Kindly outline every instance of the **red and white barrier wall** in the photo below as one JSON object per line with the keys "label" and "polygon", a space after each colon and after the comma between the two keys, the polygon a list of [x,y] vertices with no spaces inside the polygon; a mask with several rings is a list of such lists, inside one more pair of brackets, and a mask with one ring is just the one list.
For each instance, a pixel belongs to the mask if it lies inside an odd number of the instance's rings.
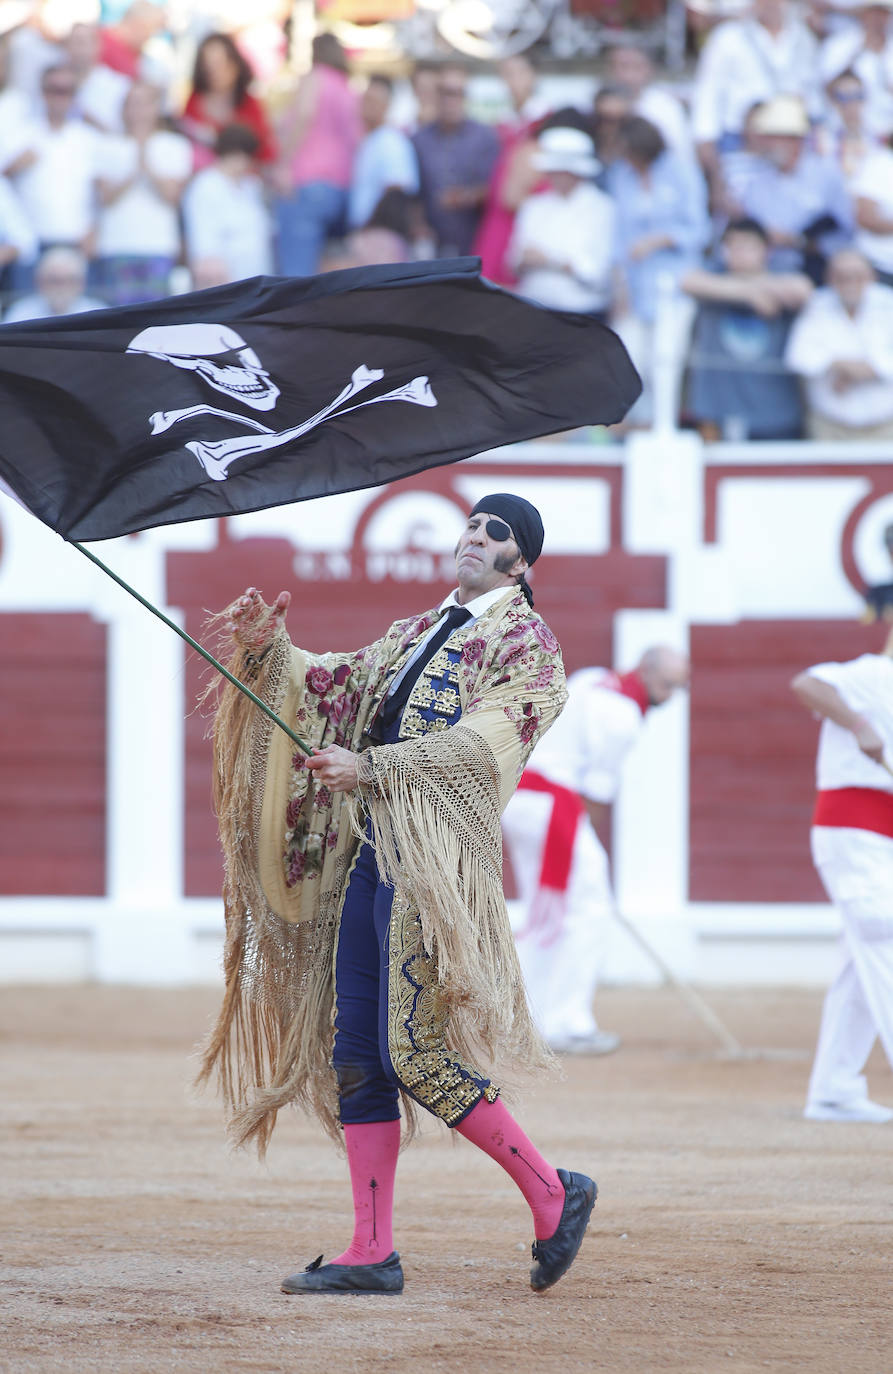
{"label": "red and white barrier wall", "polygon": [[[205,617],[253,583],[270,595],[290,587],[292,638],[312,649],[354,647],[375,638],[394,618],[439,602],[453,584],[451,551],[468,506],[488,491],[510,489],[532,499],[543,511],[547,540],[534,580],[537,605],[560,637],[569,670],[594,662],[629,667],[647,644],[666,641],[691,649],[692,692],[653,714],[629,763],[614,819],[613,855],[618,903],[681,974],[709,981],[823,981],[831,969],[836,922],[810,866],[808,847],[816,726],[796,705],[787,684],[802,666],[881,647],[883,631],[858,624],[863,582],[893,580],[880,532],[893,520],[893,452],[875,445],[702,445],[695,435],[639,434],[622,447],[571,442],[517,446],[375,490],[230,519],[177,526],[95,546],[101,558],[198,638]],[[10,501],[0,498],[0,980],[196,981],[216,977],[221,943],[220,862],[209,802],[207,723],[194,704],[206,673],[204,662],[83,557]],[[619,930],[606,933],[606,977],[647,979],[654,971]]]}

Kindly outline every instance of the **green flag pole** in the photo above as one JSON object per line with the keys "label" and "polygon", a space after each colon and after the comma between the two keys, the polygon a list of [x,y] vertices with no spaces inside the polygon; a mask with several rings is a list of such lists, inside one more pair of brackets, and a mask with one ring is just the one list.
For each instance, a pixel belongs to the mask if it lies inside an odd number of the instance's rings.
{"label": "green flag pole", "polygon": [[92,552],[77,541],[68,542],[103,571],[142,605],[185,641],[234,686],[246,696],[258,707],[307,755],[312,755],[312,750],[272,709],[213,656],[205,648],[119,576]]}

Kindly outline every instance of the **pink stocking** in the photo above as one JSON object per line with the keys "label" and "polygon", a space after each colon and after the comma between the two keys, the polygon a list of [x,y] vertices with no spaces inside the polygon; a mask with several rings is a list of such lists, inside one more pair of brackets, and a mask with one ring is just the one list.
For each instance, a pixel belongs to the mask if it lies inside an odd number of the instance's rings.
{"label": "pink stocking", "polygon": [[399,1119],[393,1121],[344,1125],[344,1133],[353,1193],[355,1224],[353,1239],[347,1250],[328,1263],[344,1265],[376,1263],[387,1258],[393,1250],[392,1219],[395,1175],[400,1139],[401,1125]]}
{"label": "pink stocking", "polygon": [[564,1188],[554,1168],[543,1159],[500,1100],[492,1103],[482,1098],[472,1110],[455,1128],[458,1133],[470,1141],[501,1165],[519,1187],[533,1213],[535,1237],[540,1240],[549,1239],[558,1227],[564,1203]]}

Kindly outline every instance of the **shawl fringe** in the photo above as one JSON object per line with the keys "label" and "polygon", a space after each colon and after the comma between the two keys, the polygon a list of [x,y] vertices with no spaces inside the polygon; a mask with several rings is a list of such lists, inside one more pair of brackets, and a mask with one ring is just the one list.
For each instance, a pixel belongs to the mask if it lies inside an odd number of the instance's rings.
{"label": "shawl fringe", "polygon": [[555,1063],[533,1025],[503,895],[498,763],[482,736],[459,725],[442,734],[429,734],[412,741],[370,749],[359,757],[359,790],[371,820],[373,843],[381,876],[420,914],[424,946],[437,965],[440,989],[450,1009],[449,1044],[462,1056],[474,1060],[483,1048],[491,1061],[507,1059],[529,1069]]}
{"label": "shawl fringe", "polygon": [[[216,1022],[201,1048],[197,1086],[205,1085],[215,1070],[227,1113],[228,1134],[237,1147],[254,1140],[260,1156],[264,1155],[280,1109],[297,1100],[316,1114],[333,1137],[340,1140],[335,1077],[325,1047],[331,1042],[332,1004],[329,926],[334,918],[322,909],[316,919],[302,924],[286,923],[270,909],[259,878],[257,841],[270,735],[279,728],[237,689],[229,685],[220,690],[213,729],[214,758],[213,793],[225,863],[223,895],[226,931],[223,965],[226,993]],[[238,647],[226,667],[278,712],[288,687],[292,646],[284,631],[278,632],[260,666],[249,652]]]}

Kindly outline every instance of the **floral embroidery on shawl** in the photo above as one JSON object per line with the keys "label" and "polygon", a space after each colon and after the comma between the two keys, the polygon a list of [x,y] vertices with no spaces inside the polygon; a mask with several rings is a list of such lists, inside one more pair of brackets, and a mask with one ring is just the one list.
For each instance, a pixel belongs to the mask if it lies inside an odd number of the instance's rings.
{"label": "floral embroidery on shawl", "polygon": [[[221,1015],[204,1051],[202,1077],[218,1069],[237,1142],[254,1138],[263,1152],[281,1107],[295,1100],[314,1112],[337,1139],[337,1091],[331,1064],[333,1028],[332,953],[350,866],[359,841],[352,800],[319,784],[284,735],[232,687],[222,689],[215,728],[215,794],[226,861],[226,995]],[[518,592],[499,600],[457,636],[462,717],[456,725],[408,745],[373,747],[367,755],[375,782],[364,798],[377,816],[377,834],[387,831],[401,853],[401,823],[427,825],[427,799],[439,794],[449,801],[451,772],[466,758],[493,779],[485,798],[486,824],[465,826],[470,851],[459,862],[480,874],[487,899],[470,906],[463,927],[487,944],[491,967],[504,973],[485,1005],[448,981],[451,950],[459,968],[465,955],[443,923],[452,920],[450,911],[439,912],[438,882],[426,890],[423,920],[435,955],[441,938],[447,972],[443,992],[454,1008],[453,1037],[458,1044],[481,1037],[494,1056],[513,1054],[521,1067],[542,1061],[542,1047],[529,1020],[502,896],[498,814],[516,785],[531,748],[562,707],[567,693],[556,639]],[[260,669],[239,649],[228,664],[277,710],[288,701],[287,718],[312,748],[337,743],[361,753],[367,746],[365,731],[404,656],[439,616],[436,610],[395,623],[382,639],[355,653],[310,655],[293,648],[280,630]],[[389,818],[387,792],[399,776],[401,809]],[[403,874],[407,892],[414,897],[412,875]]]}

